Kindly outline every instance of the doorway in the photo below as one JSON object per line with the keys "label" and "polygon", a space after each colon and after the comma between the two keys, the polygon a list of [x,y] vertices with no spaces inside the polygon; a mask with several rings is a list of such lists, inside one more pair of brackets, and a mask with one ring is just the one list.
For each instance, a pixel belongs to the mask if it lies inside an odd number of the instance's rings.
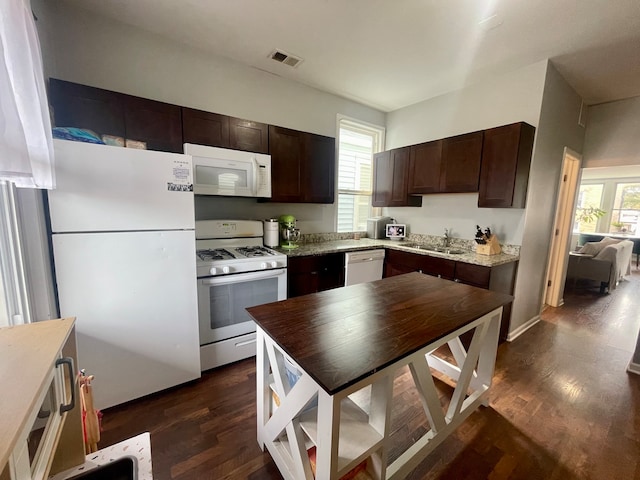
{"label": "doorway", "polygon": [[577,188],[579,184],[580,170],[582,159],[581,155],[565,147],[563,158],[563,167],[557,205],[547,276],[547,286],[545,298],[545,303],[554,307],[563,305],[563,296],[570,245],[573,229]]}

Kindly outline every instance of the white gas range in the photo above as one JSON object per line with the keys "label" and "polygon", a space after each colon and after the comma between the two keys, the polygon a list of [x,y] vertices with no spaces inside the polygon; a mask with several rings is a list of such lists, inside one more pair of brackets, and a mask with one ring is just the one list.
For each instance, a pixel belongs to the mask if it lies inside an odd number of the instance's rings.
{"label": "white gas range", "polygon": [[196,222],[196,260],[198,283],[198,314],[199,318],[201,366],[203,371],[255,355],[255,324],[244,309],[253,306],[286,299],[287,277],[286,273],[287,257],[283,254],[263,246],[263,223],[259,221],[235,220],[208,220]]}

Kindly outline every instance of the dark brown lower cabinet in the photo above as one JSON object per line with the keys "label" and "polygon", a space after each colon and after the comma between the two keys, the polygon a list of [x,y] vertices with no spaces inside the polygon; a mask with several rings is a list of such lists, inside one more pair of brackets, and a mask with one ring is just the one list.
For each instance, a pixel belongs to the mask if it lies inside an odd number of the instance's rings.
{"label": "dark brown lower cabinet", "polygon": [[385,257],[384,270],[384,278],[405,273],[415,272],[415,271],[450,280],[454,280],[455,262],[451,260],[439,257],[417,254],[396,250],[387,249]]}
{"label": "dark brown lower cabinet", "polygon": [[294,257],[288,257],[288,290],[287,297],[290,298],[331,289],[344,286],[345,279],[344,274],[344,253],[331,253],[331,254],[312,256]]}
{"label": "dark brown lower cabinet", "polygon": [[[505,264],[490,267],[460,262],[456,262],[455,277],[455,281],[498,292],[513,295],[515,278],[518,262],[512,262]],[[505,341],[509,330],[512,302],[503,307],[503,313],[500,331],[500,339]]]}
{"label": "dark brown lower cabinet", "polygon": [[[385,258],[384,271],[384,278],[416,271],[430,275],[490,290],[513,295],[517,262],[509,263],[490,267],[461,262],[439,257],[417,254],[396,250],[387,249]],[[500,340],[506,340],[509,328],[511,311],[511,303],[504,307],[500,333]],[[467,344],[470,339],[464,339]]]}

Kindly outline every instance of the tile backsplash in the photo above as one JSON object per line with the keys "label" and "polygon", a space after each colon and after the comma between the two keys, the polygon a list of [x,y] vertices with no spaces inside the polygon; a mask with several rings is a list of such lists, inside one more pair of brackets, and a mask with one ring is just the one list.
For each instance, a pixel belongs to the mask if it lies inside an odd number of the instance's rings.
{"label": "tile backsplash", "polygon": [[[354,239],[354,235],[360,235],[361,238],[367,238],[366,230],[362,232],[319,233],[306,234],[302,234],[301,239],[301,243],[307,244],[331,241],[346,240]],[[410,233],[404,241],[408,242],[426,245],[441,245],[444,237],[440,236]],[[475,240],[469,240],[455,237],[450,239],[450,246],[453,247],[468,250],[475,250],[476,246]],[[520,255],[520,245],[501,244],[502,251],[507,254]]]}

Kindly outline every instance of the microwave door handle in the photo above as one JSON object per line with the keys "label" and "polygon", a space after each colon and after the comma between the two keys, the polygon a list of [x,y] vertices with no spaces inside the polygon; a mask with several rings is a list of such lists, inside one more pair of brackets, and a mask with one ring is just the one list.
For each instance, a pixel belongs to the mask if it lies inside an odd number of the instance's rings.
{"label": "microwave door handle", "polygon": [[253,171],[253,197],[257,196],[258,192],[258,184],[259,178],[258,180],[259,165],[256,157],[252,155]]}
{"label": "microwave door handle", "polygon": [[223,277],[202,279],[202,283],[205,285],[226,285],[248,281],[276,277],[284,274],[286,270],[284,269],[277,270],[269,270],[264,272],[260,272],[243,274],[239,274]]}

